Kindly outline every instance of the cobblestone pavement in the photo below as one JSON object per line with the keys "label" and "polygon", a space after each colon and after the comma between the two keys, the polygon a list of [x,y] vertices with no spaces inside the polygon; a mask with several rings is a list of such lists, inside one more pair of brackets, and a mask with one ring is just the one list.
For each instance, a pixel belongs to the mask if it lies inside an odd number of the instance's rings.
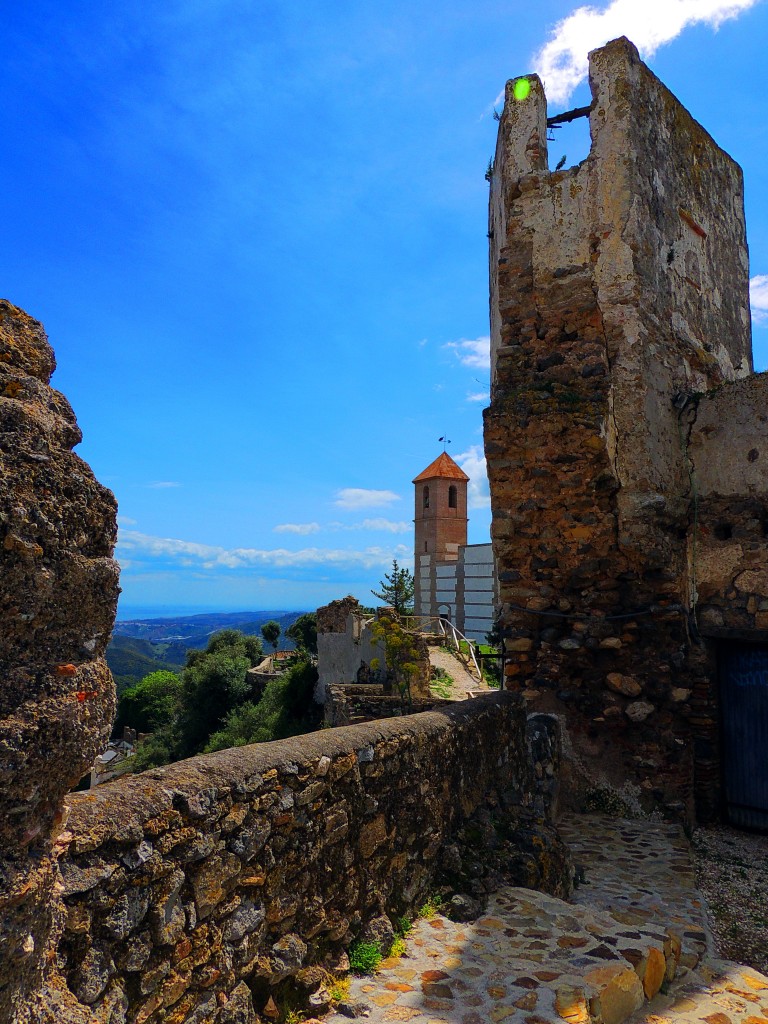
{"label": "cobblestone pavement", "polygon": [[[408,939],[406,956],[384,961],[375,976],[355,979],[345,1009],[375,1024],[412,1020],[413,1024],[563,1024],[617,1024],[630,1018],[634,1024],[768,1024],[768,979],[749,968],[714,959],[705,908],[694,886],[691,859],[685,838],[677,827],[653,822],[621,821],[595,816],[573,816],[562,822],[562,832],[571,846],[581,882],[569,903],[529,890],[507,887],[490,898],[485,914],[472,923],[455,923],[441,915],[417,921]],[[343,1024],[346,1018],[338,1012],[327,1017],[328,1024]]]}

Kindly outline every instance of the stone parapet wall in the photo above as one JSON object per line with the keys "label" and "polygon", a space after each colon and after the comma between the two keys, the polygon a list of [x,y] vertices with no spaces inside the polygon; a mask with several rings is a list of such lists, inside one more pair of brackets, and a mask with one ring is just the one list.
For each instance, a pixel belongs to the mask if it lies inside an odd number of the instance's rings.
{"label": "stone parapet wall", "polygon": [[563,894],[571,882],[566,853],[546,818],[551,801],[541,780],[552,780],[551,744],[529,739],[523,701],[510,695],[496,694],[436,712],[315,733],[279,742],[232,749],[186,761],[69,797],[69,827],[61,839],[60,865],[67,919],[58,954],[65,976],[82,1010],[100,1021],[177,1024],[189,1020],[226,1022],[236,1006],[243,1022],[251,1019],[251,997],[259,1011],[276,988],[310,964],[331,964],[366,924],[381,915],[408,914],[442,881],[477,894],[503,877]]}

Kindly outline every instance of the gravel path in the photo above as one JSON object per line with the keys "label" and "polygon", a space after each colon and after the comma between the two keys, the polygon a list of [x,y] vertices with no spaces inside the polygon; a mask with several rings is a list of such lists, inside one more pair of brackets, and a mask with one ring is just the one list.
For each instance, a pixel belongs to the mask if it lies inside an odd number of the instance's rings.
{"label": "gravel path", "polygon": [[768,835],[751,834],[726,826],[714,825],[697,828],[693,836],[697,885],[706,897],[710,913],[710,923],[719,955],[745,964],[768,974]]}

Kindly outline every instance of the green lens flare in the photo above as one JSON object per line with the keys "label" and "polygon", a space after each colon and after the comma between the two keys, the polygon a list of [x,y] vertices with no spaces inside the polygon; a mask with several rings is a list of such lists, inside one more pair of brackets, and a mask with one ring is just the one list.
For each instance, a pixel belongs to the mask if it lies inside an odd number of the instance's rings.
{"label": "green lens flare", "polygon": [[516,101],[521,102],[528,98],[531,90],[531,86],[530,81],[526,78],[521,78],[516,80],[513,87],[513,96]]}

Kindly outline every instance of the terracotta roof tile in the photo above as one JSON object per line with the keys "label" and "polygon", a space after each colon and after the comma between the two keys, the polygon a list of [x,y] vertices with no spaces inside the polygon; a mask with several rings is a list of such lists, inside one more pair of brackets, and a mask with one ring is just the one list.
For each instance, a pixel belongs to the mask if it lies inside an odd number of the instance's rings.
{"label": "terracotta roof tile", "polygon": [[433,462],[412,481],[414,483],[425,481],[431,479],[440,478],[455,479],[464,481],[468,481],[469,477],[446,452],[442,452]]}

